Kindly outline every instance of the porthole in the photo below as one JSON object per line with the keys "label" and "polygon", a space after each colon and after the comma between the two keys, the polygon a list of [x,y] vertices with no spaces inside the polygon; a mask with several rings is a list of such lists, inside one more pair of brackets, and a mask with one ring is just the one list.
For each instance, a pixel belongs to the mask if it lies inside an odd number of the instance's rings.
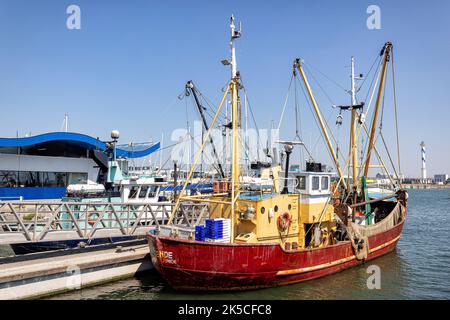
{"label": "porthole", "polygon": [[260,209],[262,215],[263,214],[265,213],[265,207],[261,207],[261,211]]}
{"label": "porthole", "polygon": [[279,206],[275,205],[274,210],[276,212],[278,212],[278,207]]}
{"label": "porthole", "polygon": [[292,207],[290,203],[288,206],[288,210],[291,210]]}

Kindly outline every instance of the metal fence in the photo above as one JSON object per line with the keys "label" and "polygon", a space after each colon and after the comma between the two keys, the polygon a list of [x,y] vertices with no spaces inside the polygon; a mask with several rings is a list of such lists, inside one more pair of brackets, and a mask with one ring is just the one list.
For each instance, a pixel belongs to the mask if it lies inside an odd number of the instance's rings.
{"label": "metal fence", "polygon": [[[93,202],[39,202],[17,201],[0,202],[0,244],[8,244],[30,242],[67,240],[72,239],[87,239],[124,236],[135,236],[144,235],[151,230],[167,223],[171,214],[174,204],[170,203],[137,204],[129,203]],[[183,203],[176,212],[172,224],[191,228],[209,216],[208,204]]]}

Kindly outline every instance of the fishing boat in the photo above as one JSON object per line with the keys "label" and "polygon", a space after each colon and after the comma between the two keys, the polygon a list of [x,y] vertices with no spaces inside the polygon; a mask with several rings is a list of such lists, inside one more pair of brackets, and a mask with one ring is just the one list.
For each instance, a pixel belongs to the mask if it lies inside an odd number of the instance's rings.
{"label": "fishing boat", "polygon": [[[352,76],[352,98],[350,106],[342,108],[351,112],[349,157],[345,166],[341,166],[325,122],[304,70],[302,60],[296,59],[294,65],[294,75],[301,77],[307,92],[323,136],[337,172],[325,171],[320,163],[308,160],[305,170],[290,171],[289,162],[293,148],[297,145],[304,146],[303,141],[278,141],[284,148],[284,171],[277,162],[261,170],[260,177],[262,181],[246,179],[242,175],[240,157],[242,143],[239,132],[241,125],[241,107],[239,93],[241,87],[241,78],[236,66],[235,41],[242,35],[236,27],[232,16],[230,25],[231,33],[231,79],[227,86],[212,123],[212,127],[227,97],[231,97],[232,124],[232,151],[231,178],[214,182],[214,194],[191,196],[179,195],[167,225],[162,226],[147,234],[152,264],[172,288],[183,290],[198,290],[213,291],[242,290],[280,286],[322,277],[374,259],[394,250],[401,236],[407,213],[407,194],[398,179],[390,194],[375,197],[371,195],[366,183],[373,153],[380,155],[375,146],[375,134],[392,47],[390,41],[384,45],[379,56],[381,68],[377,78],[377,94],[370,129],[364,122],[363,104],[358,104],[355,98],[356,88],[354,81],[356,77]],[[179,214],[179,207],[181,202],[209,204],[208,216],[196,225],[179,226],[171,223]],[[364,163],[358,164],[357,154],[358,128],[360,133],[366,131],[369,138]],[[352,177],[344,175],[344,170],[351,162]],[[188,178],[190,178],[200,156],[199,152]],[[209,129],[203,140],[203,148],[208,140]]]}

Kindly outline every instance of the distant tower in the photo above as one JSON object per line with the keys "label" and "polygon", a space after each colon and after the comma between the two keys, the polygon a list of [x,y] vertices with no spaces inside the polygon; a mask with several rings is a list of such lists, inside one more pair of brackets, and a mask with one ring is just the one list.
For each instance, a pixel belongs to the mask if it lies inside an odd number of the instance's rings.
{"label": "distant tower", "polygon": [[68,132],[69,130],[69,115],[66,113],[64,117],[64,119],[61,127],[61,131]]}
{"label": "distant tower", "polygon": [[426,155],[425,147],[425,143],[422,141],[420,145],[421,147],[422,165],[421,171],[422,177],[422,182],[425,183],[426,183],[426,177],[427,179],[426,172],[426,162],[425,153]]}

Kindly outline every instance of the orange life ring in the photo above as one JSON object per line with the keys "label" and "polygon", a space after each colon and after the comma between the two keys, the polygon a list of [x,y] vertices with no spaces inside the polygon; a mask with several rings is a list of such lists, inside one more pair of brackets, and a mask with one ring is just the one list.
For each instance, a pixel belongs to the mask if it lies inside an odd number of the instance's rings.
{"label": "orange life ring", "polygon": [[291,221],[291,217],[289,213],[288,212],[284,212],[278,217],[277,222],[278,229],[283,232],[287,230],[289,228]]}
{"label": "orange life ring", "polygon": [[88,214],[88,222],[92,227],[95,223],[96,219],[98,219],[98,217],[95,219],[90,218],[93,216],[91,215],[99,215],[95,212],[91,212],[89,213]]}

